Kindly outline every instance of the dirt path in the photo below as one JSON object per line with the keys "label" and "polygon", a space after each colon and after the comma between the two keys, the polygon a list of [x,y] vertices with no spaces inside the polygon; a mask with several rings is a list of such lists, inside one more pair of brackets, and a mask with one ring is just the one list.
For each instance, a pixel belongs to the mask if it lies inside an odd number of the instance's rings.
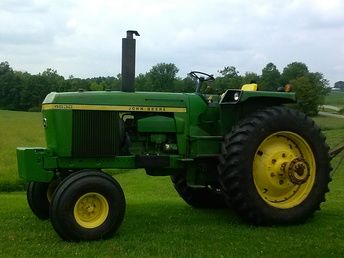
{"label": "dirt path", "polygon": [[341,108],[335,106],[329,105],[322,105],[318,107],[321,109],[326,109],[324,108],[329,109],[330,109],[338,112],[339,110],[340,112]]}
{"label": "dirt path", "polygon": [[318,112],[319,115],[332,117],[344,119],[344,115],[335,114],[324,112]]}

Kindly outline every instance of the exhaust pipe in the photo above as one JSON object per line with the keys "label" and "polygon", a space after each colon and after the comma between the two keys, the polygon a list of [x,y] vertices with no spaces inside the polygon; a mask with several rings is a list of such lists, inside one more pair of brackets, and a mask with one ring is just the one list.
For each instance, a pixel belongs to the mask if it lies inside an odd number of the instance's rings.
{"label": "exhaust pipe", "polygon": [[140,36],[138,32],[133,30],[129,30],[128,29],[126,38],[122,38],[122,82],[121,89],[119,90],[126,92],[133,92],[135,91],[134,87],[135,79],[135,59],[136,45],[136,41],[133,36]]}

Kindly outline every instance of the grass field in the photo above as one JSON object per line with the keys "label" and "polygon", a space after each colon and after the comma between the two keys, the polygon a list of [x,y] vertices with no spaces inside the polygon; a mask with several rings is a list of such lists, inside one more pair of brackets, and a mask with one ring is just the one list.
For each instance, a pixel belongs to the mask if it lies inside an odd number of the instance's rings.
{"label": "grass field", "polygon": [[337,91],[339,92],[333,91],[327,96],[326,96],[324,105],[325,104],[328,105],[332,105],[343,108],[344,106],[344,92],[342,91]]}
{"label": "grass field", "polygon": [[[0,257],[67,257],[71,256],[88,257],[254,257],[258,256],[271,257],[341,257],[344,252],[344,164],[335,173],[330,186],[330,192],[320,212],[316,212],[315,216],[303,225],[283,227],[256,227],[245,224],[229,210],[196,210],[185,204],[177,195],[172,186],[168,177],[147,177],[142,169],[114,176],[122,186],[126,195],[127,207],[125,219],[117,234],[109,240],[86,243],[65,243],[57,236],[49,221],[39,221],[31,212],[27,205],[25,192],[0,193],[0,213],[1,223],[0,246]],[[15,146],[44,146],[43,133],[41,126],[41,114],[31,113],[0,111],[0,190],[22,189],[22,181],[18,183],[16,167]],[[316,116],[315,120],[323,130],[329,144],[333,146],[344,140],[344,120]],[[335,159],[333,163],[334,167],[339,159]]]}
{"label": "grass field", "polygon": [[35,147],[36,146],[45,146],[45,141],[44,141],[41,115],[40,113],[22,112],[8,111],[0,110],[0,190],[16,190],[23,189],[23,183],[18,177],[16,162],[16,147],[21,146]]}
{"label": "grass field", "polygon": [[331,191],[322,207],[321,212],[317,212],[313,218],[303,225],[283,227],[256,227],[245,224],[229,210],[196,210],[183,203],[172,188],[168,177],[147,177],[141,170],[130,174],[123,174],[115,176],[123,187],[127,201],[127,209],[125,219],[117,234],[110,240],[86,243],[65,243],[55,233],[49,221],[40,221],[32,214],[27,206],[24,193],[0,193],[0,216],[1,220],[0,251],[0,257],[68,257],[72,256],[85,257],[254,257],[258,256],[271,257],[342,257],[344,249],[344,180],[343,173],[337,173],[331,185]]}

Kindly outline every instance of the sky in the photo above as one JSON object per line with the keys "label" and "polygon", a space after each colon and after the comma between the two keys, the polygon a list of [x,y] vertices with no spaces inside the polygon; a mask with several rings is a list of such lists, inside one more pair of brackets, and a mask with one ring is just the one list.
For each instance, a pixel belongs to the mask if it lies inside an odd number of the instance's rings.
{"label": "sky", "polygon": [[295,61],[304,62],[312,72],[321,72],[331,85],[337,81],[344,80],[344,0],[254,0],[140,0],[50,0],[0,0],[0,63],[7,60],[14,70],[25,71],[34,74],[42,72],[48,68],[56,69],[58,73],[66,77],[71,76],[85,78],[103,76],[115,76],[121,72],[121,38],[126,37],[126,30],[137,30],[141,35],[137,40],[136,73],[145,73],[154,65],[162,62],[175,64],[179,69],[178,76],[183,77],[191,70],[198,70],[215,75],[226,66],[235,66],[240,73],[253,72],[260,74],[262,69],[268,62],[273,62],[281,72],[286,65]]}

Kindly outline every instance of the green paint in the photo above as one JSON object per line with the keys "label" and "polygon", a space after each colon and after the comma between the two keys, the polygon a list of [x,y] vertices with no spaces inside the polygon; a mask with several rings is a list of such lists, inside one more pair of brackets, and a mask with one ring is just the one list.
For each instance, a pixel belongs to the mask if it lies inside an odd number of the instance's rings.
{"label": "green paint", "polygon": [[17,152],[18,166],[19,176],[27,181],[50,182],[54,176],[54,173],[48,170],[44,170],[44,158],[48,153],[47,149],[41,148],[17,148]]}
{"label": "green paint", "polygon": [[[157,168],[151,168],[149,174],[154,175],[169,175],[175,173],[184,167],[188,173],[188,182],[196,184],[207,184],[209,175],[202,175],[202,169],[197,169],[199,161],[216,158],[220,152],[220,148],[223,137],[239,120],[258,109],[267,106],[293,102],[296,96],[292,93],[270,92],[246,92],[238,90],[229,90],[222,96],[206,96],[190,93],[126,92],[112,91],[60,93],[50,93],[43,102],[43,123],[47,145],[47,149],[39,148],[17,148],[19,176],[27,181],[41,181],[49,182],[55,176],[52,171],[67,170],[78,170],[88,168],[100,169],[115,168],[137,168],[136,155],[147,157],[153,156],[160,157],[169,157],[169,163]],[[73,153],[73,144],[83,144],[83,141],[73,142],[74,137],[86,137],[92,141],[84,141],[88,144],[100,145],[106,149],[110,141],[101,140],[89,130],[78,129],[78,136],[72,126],[84,118],[73,119],[74,109],[81,110],[95,110],[91,112],[115,112],[115,120],[100,121],[101,125],[95,132],[99,133],[111,123],[120,123],[112,130],[120,130],[111,136],[121,147],[118,155],[97,155],[93,154],[81,156]],[[85,121],[85,125],[92,127],[92,121]],[[233,95],[237,92],[239,97],[235,100]]]}

